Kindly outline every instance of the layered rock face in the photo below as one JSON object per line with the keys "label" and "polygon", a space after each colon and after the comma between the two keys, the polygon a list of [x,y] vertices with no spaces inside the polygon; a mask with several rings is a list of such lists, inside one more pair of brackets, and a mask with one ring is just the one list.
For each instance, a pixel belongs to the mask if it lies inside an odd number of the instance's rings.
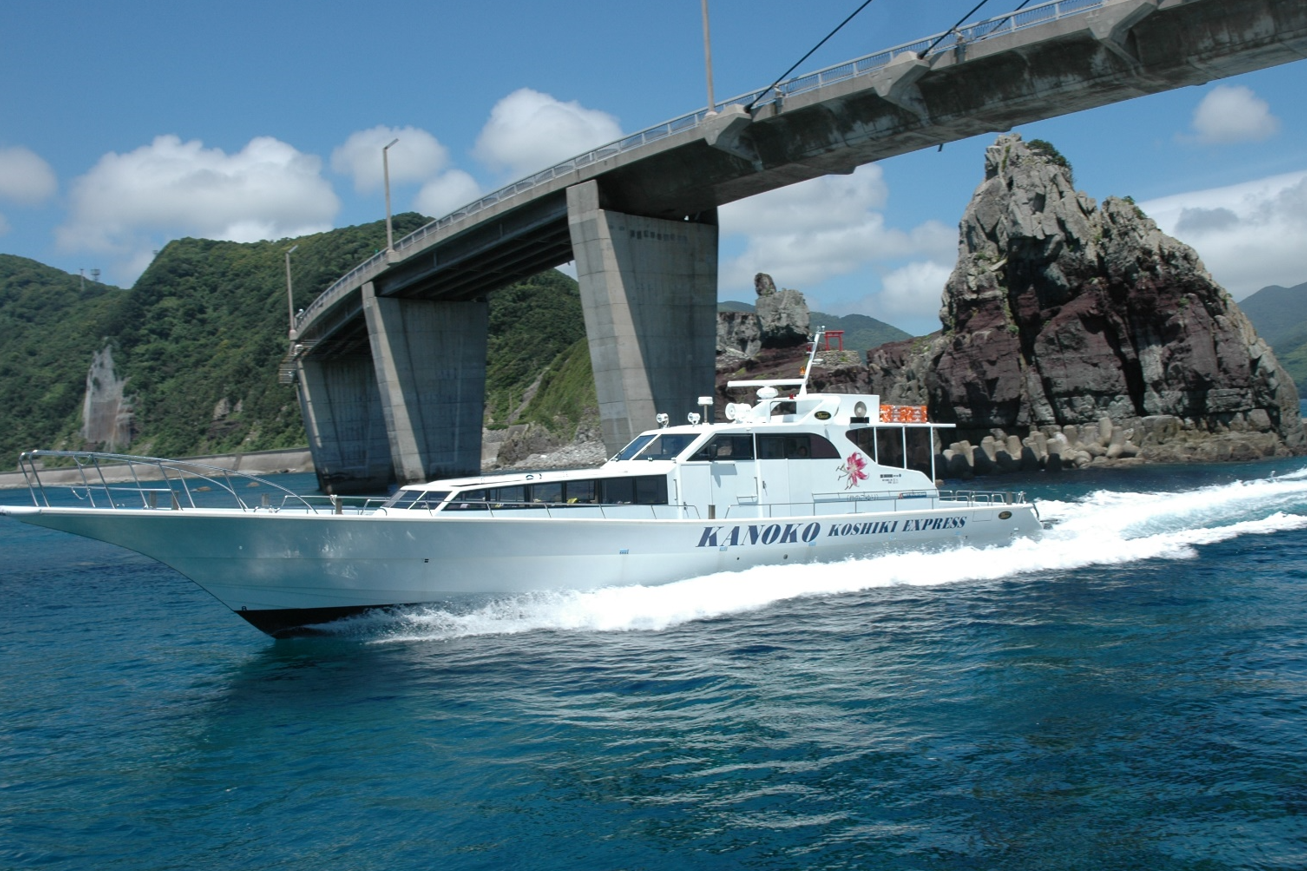
{"label": "layered rock face", "polygon": [[[1245,459],[1302,452],[1307,446],[1293,383],[1228,294],[1215,283],[1191,248],[1168,236],[1128,200],[1109,198],[1100,206],[1075,188],[1064,159],[1044,143],[1027,144],[1016,134],[1002,136],[986,152],[986,178],[975,193],[960,224],[959,260],[945,288],[940,315],[944,331],[927,339],[895,343],[870,352],[866,386],[889,402],[928,403],[933,419],[958,423],[959,445],[950,454],[969,454],[975,472],[992,462],[1023,462],[1009,450],[1010,435],[1018,435],[1025,466],[1049,460],[1085,465],[1099,457],[1139,457],[1154,461]],[[988,435],[990,451],[977,449]]]}
{"label": "layered rock face", "polygon": [[756,312],[719,312],[717,328],[717,353],[719,362],[736,362],[755,357],[763,349],[797,348],[806,345],[809,339],[810,313],[803,294],[793,289],[778,290],[771,276],[759,272],[755,277]]}
{"label": "layered rock face", "polygon": [[103,350],[95,353],[87,375],[83,406],[82,438],[91,449],[111,451],[120,450],[130,445],[134,432],[133,400],[125,395],[126,379],[117,378],[111,348],[107,345]]}

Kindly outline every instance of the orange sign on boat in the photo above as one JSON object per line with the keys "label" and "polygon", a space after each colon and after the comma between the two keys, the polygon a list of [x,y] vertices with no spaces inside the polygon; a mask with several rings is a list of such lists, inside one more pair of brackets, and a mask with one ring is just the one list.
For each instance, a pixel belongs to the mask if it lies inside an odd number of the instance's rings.
{"label": "orange sign on boat", "polygon": [[889,405],[880,404],[880,422],[893,423],[927,423],[927,406],[919,406]]}

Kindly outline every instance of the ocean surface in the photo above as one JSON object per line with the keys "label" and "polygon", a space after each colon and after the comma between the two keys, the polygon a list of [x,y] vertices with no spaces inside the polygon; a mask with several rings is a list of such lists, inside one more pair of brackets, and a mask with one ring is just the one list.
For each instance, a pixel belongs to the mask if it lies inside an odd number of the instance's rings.
{"label": "ocean surface", "polygon": [[[0,868],[97,869],[1149,869],[1307,869],[1307,461],[1246,465],[1083,472],[1002,482],[1036,495],[1044,518],[1059,521],[1036,543],[714,575],[666,586],[511,598],[468,611],[433,608],[348,622],[330,637],[277,641],[264,636],[170,569],[113,547],[0,519]],[[293,487],[312,488],[312,476],[283,476]]]}

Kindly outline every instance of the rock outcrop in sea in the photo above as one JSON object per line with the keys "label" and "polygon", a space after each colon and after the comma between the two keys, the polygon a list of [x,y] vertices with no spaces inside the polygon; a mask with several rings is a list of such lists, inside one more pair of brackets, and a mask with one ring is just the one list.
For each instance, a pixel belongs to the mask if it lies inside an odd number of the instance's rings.
{"label": "rock outcrop in sea", "polygon": [[[950,477],[996,472],[1144,462],[1211,462],[1303,454],[1307,448],[1295,385],[1230,296],[1213,280],[1192,248],[1164,234],[1130,199],[1108,198],[1101,205],[1074,188],[1070,166],[1050,145],[1013,134],[1001,136],[986,152],[985,180],[976,191],[960,223],[959,260],[943,291],[940,333],[884,345],[867,353],[867,365],[828,366],[813,373],[814,388],[878,393],[886,404],[928,404],[932,419],[957,424],[953,442],[937,446]],[[747,378],[793,363],[754,360]]]}

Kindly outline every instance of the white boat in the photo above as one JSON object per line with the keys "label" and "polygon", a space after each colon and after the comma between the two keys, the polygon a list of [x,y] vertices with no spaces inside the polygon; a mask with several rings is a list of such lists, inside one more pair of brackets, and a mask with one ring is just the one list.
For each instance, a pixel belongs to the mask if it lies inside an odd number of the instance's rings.
{"label": "white boat", "polygon": [[767,564],[831,562],[892,551],[1000,544],[1041,531],[1036,509],[1021,494],[940,490],[934,474],[935,431],[951,425],[928,423],[924,408],[881,405],[877,396],[809,393],[805,379],[731,382],[730,387],[756,390],[756,402],[727,405],[725,422],[707,423],[691,412],[685,425],[669,426],[666,416],[599,468],[459,478],[402,487],[388,499],[349,500],[299,496],[267,479],[187,462],[89,452],[29,451],[20,460],[32,494],[32,506],[0,506],[0,512],[22,521],[120,545],[170,565],[262,631],[278,637],[311,632],[310,627],[368,610],[546,590],[584,590],[623,585],[651,585]]}

